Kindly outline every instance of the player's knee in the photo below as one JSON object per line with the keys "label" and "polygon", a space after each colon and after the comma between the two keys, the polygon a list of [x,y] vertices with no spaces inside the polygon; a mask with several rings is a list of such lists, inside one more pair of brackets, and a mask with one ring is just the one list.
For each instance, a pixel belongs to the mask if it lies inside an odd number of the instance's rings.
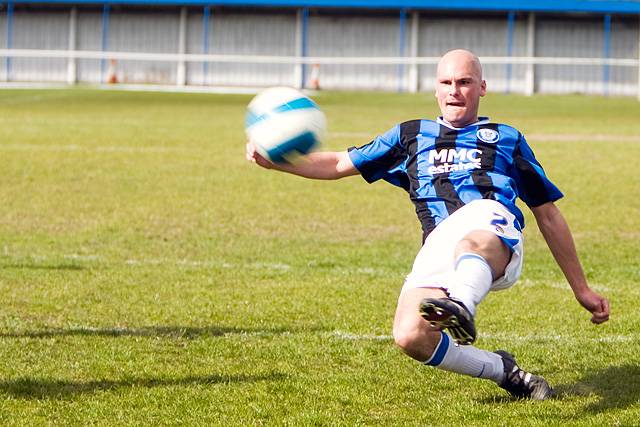
{"label": "player's knee", "polygon": [[422,362],[430,358],[439,338],[439,333],[434,331],[426,331],[422,328],[416,327],[405,328],[399,327],[395,327],[393,331],[393,335],[395,343],[403,352],[414,359]]}
{"label": "player's knee", "polygon": [[394,328],[393,332],[393,336],[395,344],[401,349],[406,352],[406,350],[412,348],[416,340],[416,334],[412,331],[407,330],[399,328]]}

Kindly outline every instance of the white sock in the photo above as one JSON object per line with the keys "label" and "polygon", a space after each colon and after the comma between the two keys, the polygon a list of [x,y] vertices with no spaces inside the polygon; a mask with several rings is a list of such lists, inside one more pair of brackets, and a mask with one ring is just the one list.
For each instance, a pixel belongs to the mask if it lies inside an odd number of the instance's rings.
{"label": "white sock", "polygon": [[465,375],[493,380],[496,384],[501,384],[504,374],[504,366],[500,355],[468,345],[462,346],[457,345],[453,341],[446,333],[442,332],[441,339],[432,356],[429,360],[425,361],[424,364],[448,371],[454,372]]}
{"label": "white sock", "polygon": [[485,259],[480,255],[473,253],[462,253],[456,261],[455,271],[448,286],[448,290],[451,297],[461,301],[475,318],[476,307],[486,295],[488,293],[493,282],[493,277],[491,268]]}

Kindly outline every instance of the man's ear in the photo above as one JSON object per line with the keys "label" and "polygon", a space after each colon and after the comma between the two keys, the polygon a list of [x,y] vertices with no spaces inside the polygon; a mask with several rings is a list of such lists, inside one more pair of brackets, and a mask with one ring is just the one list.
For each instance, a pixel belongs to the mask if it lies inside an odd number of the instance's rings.
{"label": "man's ear", "polygon": [[485,96],[486,94],[486,81],[484,80],[482,80],[481,85],[481,89],[480,96]]}

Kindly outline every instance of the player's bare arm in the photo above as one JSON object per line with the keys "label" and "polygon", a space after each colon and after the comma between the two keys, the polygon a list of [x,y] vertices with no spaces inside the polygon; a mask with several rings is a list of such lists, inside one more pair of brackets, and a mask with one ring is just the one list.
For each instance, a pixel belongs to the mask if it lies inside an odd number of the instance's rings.
{"label": "player's bare arm", "polygon": [[298,164],[273,163],[266,159],[257,152],[253,144],[250,141],[246,146],[246,154],[247,160],[254,162],[260,166],[269,169],[274,169],[285,172],[308,178],[330,180],[358,174],[359,172],[352,163],[347,151],[335,152],[314,152],[309,154]]}
{"label": "player's bare arm", "polygon": [[567,223],[557,206],[552,201],[531,209],[538,225],[555,259],[571,287],[578,302],[586,309],[592,313],[591,322],[598,324],[608,321],[609,316],[609,305],[608,300],[590,289],[578,258],[573,239]]}

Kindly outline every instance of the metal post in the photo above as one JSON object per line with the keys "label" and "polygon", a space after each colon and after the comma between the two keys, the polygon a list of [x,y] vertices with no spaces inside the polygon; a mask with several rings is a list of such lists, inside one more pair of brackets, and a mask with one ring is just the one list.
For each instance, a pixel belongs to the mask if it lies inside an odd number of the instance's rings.
{"label": "metal post", "polygon": [[[508,14],[508,19],[507,42],[507,56],[512,58],[513,48],[513,43],[515,24],[515,12],[511,11]],[[511,81],[512,75],[512,66],[511,62],[506,64],[506,89],[505,91],[508,95],[510,92]]]}
{"label": "metal post", "polygon": [[[309,8],[302,8],[302,23],[301,46],[301,56],[305,58],[308,54],[307,47],[308,41],[308,24]],[[300,87],[304,89],[306,80],[306,72],[307,66],[303,63],[301,66],[301,80]]]}
{"label": "metal post", "polygon": [[[109,26],[110,12],[110,5],[106,3],[103,5],[102,28],[102,39],[101,48],[103,52],[108,51]],[[100,73],[100,77],[101,83],[105,83],[105,77],[106,59],[101,59]]]}
{"label": "metal post", "polygon": [[[301,44],[302,33],[301,14],[302,13],[299,8],[296,13],[296,21],[294,43],[294,54],[296,58],[300,58],[302,53]],[[292,85],[297,88],[300,88],[300,84],[302,77],[302,70],[301,63],[297,62],[294,65],[293,74],[293,78]]]}
{"label": "metal post", "polygon": [[[605,61],[609,59],[611,54],[610,50],[611,40],[611,15],[607,13],[604,17],[604,28],[603,35],[604,39],[603,48],[603,57]],[[610,67],[606,62],[603,66],[603,94],[608,97],[609,94]]]}
{"label": "metal post", "polygon": [[[404,59],[405,55],[406,31],[406,9],[400,9],[399,22],[399,57]],[[397,91],[402,93],[404,86],[404,63],[399,63],[397,71],[397,84],[398,82]]]}
{"label": "metal post", "polygon": [[419,12],[413,12],[411,18],[411,26],[410,49],[410,55],[413,61],[410,66],[409,71],[409,90],[412,94],[418,92],[419,88],[419,67],[416,61],[418,55],[419,33]]}
{"label": "metal post", "polygon": [[[209,37],[210,15],[210,6],[208,5],[204,7],[202,26],[203,24],[203,54],[209,54]],[[204,60],[202,72],[203,76],[202,84],[205,85],[207,84],[208,67],[208,62]]]}
{"label": "metal post", "polygon": [[184,60],[184,56],[186,53],[186,42],[187,20],[187,10],[184,6],[180,9],[179,22],[179,32],[178,47],[179,59],[177,64],[176,86],[184,86],[186,83],[186,61]]}
{"label": "metal post", "polygon": [[[74,52],[76,49],[77,25],[77,7],[73,6],[70,11],[69,27],[69,31],[68,48],[69,52]],[[77,79],[77,62],[76,58],[70,55],[67,61],[67,84],[72,85],[76,83]]]}
{"label": "metal post", "polygon": [[528,17],[527,30],[527,47],[526,51],[527,57],[531,59],[527,64],[525,79],[525,95],[532,96],[535,92],[535,65],[533,62],[535,55],[535,13],[530,13]]}
{"label": "metal post", "polygon": [[[300,60],[307,55],[308,8],[303,8],[297,10],[296,21],[295,48],[295,56]],[[298,61],[294,66],[293,86],[300,89],[305,87],[305,66],[302,61]]]}
{"label": "metal post", "polygon": [[640,15],[638,18],[638,75],[637,94],[637,98],[639,102],[640,100]]}
{"label": "metal post", "polygon": [[[11,0],[7,5],[7,49],[12,49],[13,45],[13,25],[14,5]],[[11,81],[11,75],[12,59],[10,56],[5,58],[5,81]]]}

